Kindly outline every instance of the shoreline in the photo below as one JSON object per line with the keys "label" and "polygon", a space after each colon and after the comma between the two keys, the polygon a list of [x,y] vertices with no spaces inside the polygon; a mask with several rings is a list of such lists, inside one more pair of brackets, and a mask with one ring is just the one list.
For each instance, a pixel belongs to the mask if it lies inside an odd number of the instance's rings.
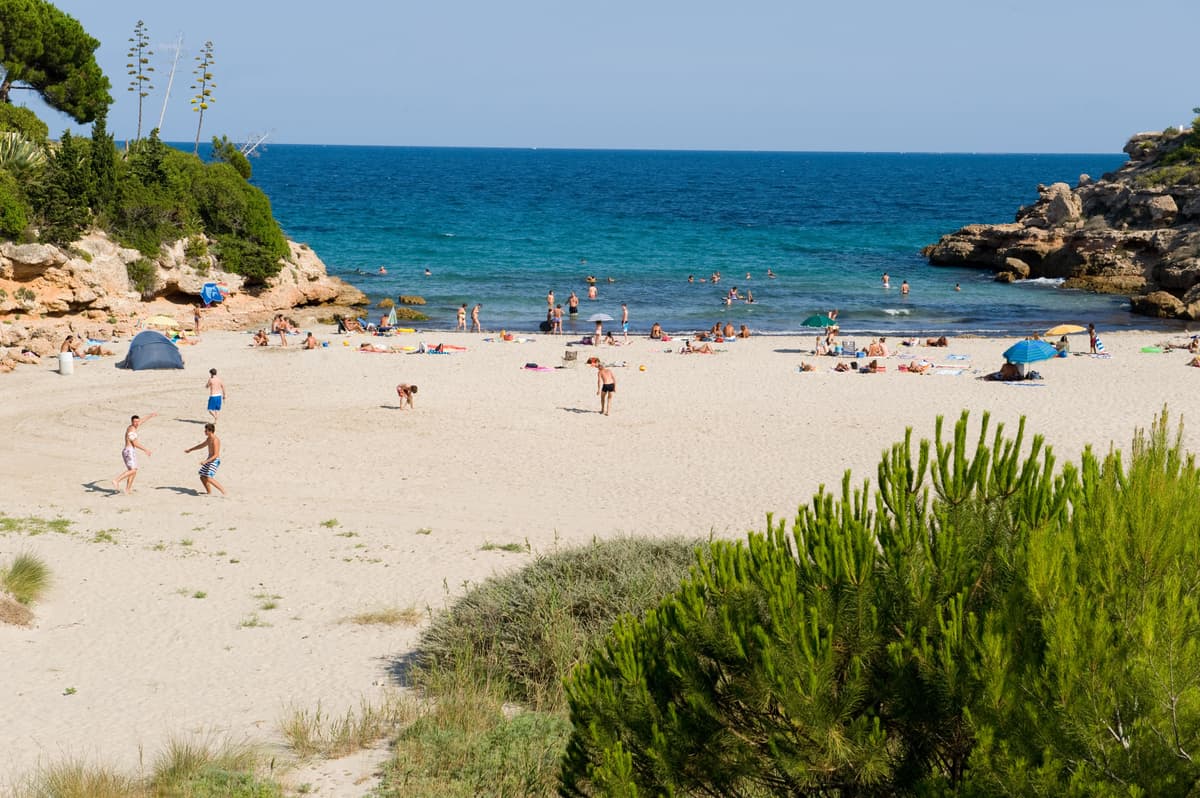
{"label": "shoreline", "polygon": [[[617,535],[737,537],[764,526],[768,512],[786,519],[823,484],[837,490],[844,470],[873,481],[880,454],[912,427],[917,437],[932,437],[935,416],[989,410],[1012,433],[1023,414],[1029,434],[1043,434],[1062,464],[1086,446],[1123,448],[1168,405],[1173,422],[1185,413],[1184,447],[1200,452],[1200,423],[1191,415],[1200,369],[1186,367],[1187,353],[1143,354],[1140,348],[1181,335],[1100,331],[1111,359],[1074,356],[1035,365],[1045,380],[1011,385],[975,379],[998,366],[1009,339],[957,337],[947,349],[916,347],[912,352],[960,374],[905,374],[890,356],[885,374],[837,374],[829,369],[838,359],[809,355],[813,336],[759,335],[720,346],[721,354],[679,356],[679,345],[631,337],[628,347],[584,347],[575,367],[560,368],[567,337],[541,335],[529,343],[484,342],[485,334],[443,332],[436,336],[467,349],[450,355],[359,354],[357,344],[384,340],[364,335],[336,336],[317,326],[328,349],[252,348],[245,333],[205,332],[196,346],[184,348],[185,370],[128,373],[112,367],[117,358],[92,361],[61,377],[45,363],[8,374],[0,420],[11,433],[0,440],[0,483],[6,485],[5,516],[68,519],[69,532],[0,533],[0,563],[25,550],[45,559],[54,580],[30,627],[0,626],[10,696],[9,755],[0,784],[72,754],[134,770],[141,746],[152,756],[170,735],[214,734],[266,744],[285,759],[277,724],[288,706],[339,713],[396,685],[395,669],[416,643],[421,627],[363,627],[345,619],[387,606],[436,612],[462,593],[463,586],[524,565],[535,553]],[[197,455],[182,452],[202,439],[208,368],[217,367],[230,392],[219,422],[226,498],[198,496]],[[121,435],[131,413],[160,414],[140,430],[148,448],[133,496],[110,495],[107,482],[120,470]],[[591,354],[619,363],[612,416],[599,416],[595,372],[582,362]],[[395,385],[419,384],[414,410],[397,410]],[[439,343],[428,330],[385,340],[400,346]],[[802,360],[818,364],[816,373],[796,373]],[[526,552],[483,549],[514,543]]]}

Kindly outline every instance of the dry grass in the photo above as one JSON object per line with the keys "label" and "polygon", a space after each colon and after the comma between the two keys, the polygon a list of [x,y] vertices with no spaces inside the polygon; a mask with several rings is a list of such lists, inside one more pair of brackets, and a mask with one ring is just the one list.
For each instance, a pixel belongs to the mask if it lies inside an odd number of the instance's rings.
{"label": "dry grass", "polygon": [[0,593],[0,623],[21,626],[27,626],[32,622],[33,614],[27,607],[6,595]]}
{"label": "dry grass", "polygon": [[20,798],[142,798],[151,796],[150,791],[135,779],[103,766],[73,759],[53,765],[40,768],[13,792]]}
{"label": "dry grass", "polygon": [[423,613],[414,607],[403,608],[395,607],[388,607],[377,610],[364,612],[348,617],[344,621],[360,625],[413,626],[419,624],[423,617]]}
{"label": "dry grass", "polygon": [[301,758],[316,756],[331,759],[339,758],[368,747],[392,733],[415,714],[411,703],[389,693],[378,706],[362,699],[358,709],[351,708],[343,715],[337,716],[326,713],[318,702],[315,712],[304,709],[292,709],[280,724],[280,730],[288,745]]}

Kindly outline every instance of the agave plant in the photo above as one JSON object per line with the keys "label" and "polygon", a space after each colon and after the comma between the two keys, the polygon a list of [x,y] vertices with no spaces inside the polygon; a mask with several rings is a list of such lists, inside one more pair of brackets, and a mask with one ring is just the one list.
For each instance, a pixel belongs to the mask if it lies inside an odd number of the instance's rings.
{"label": "agave plant", "polygon": [[0,167],[8,171],[19,179],[23,179],[45,166],[47,162],[47,157],[43,149],[37,144],[28,140],[16,132],[0,132]]}

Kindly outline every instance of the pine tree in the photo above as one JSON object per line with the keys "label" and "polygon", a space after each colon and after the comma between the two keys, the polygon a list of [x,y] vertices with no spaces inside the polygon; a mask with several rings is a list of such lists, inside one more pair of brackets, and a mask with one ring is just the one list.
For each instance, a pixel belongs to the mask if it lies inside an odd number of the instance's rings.
{"label": "pine tree", "polygon": [[130,78],[128,90],[137,94],[138,102],[137,128],[135,138],[141,139],[143,108],[143,101],[154,88],[151,81],[151,75],[154,71],[154,67],[150,65],[150,56],[154,56],[154,51],[150,49],[150,35],[143,20],[137,20],[133,36],[128,40],[131,46],[126,56],[131,60],[126,64]]}
{"label": "pine tree", "polygon": [[210,68],[213,64],[213,45],[212,41],[206,41],[201,50],[201,55],[195,57],[197,64],[194,70],[195,83],[190,87],[198,93],[191,100],[192,109],[199,114],[197,130],[194,146],[194,154],[198,154],[198,149],[204,113],[213,101],[212,90],[216,88]]}

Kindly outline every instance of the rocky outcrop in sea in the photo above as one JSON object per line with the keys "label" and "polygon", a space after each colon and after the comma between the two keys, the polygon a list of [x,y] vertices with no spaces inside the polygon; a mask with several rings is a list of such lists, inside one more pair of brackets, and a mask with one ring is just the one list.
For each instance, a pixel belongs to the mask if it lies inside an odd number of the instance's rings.
{"label": "rocky outcrop in sea", "polygon": [[1033,205],[1021,208],[1012,224],[972,224],[944,237],[921,251],[933,265],[994,269],[998,281],[1010,282],[1030,278],[1063,278],[1066,287],[1130,295],[1132,312],[1164,318],[1200,320],[1200,166],[1170,157],[1200,135],[1189,131],[1173,130],[1159,133],[1141,133],[1132,137],[1124,148],[1130,160],[1118,170],[1095,180],[1083,174],[1074,188],[1065,183],[1038,186],[1039,198]]}

